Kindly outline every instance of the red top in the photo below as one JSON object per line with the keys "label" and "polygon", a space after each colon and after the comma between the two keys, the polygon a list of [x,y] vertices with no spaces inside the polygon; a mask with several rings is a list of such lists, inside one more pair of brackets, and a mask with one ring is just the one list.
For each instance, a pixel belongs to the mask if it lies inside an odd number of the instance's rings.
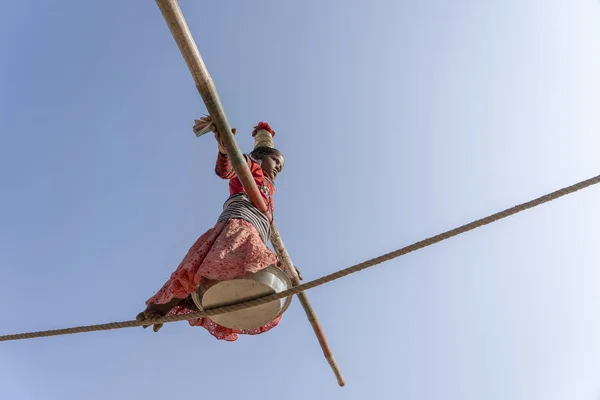
{"label": "red top", "polygon": [[[269,178],[265,176],[259,163],[247,155],[245,155],[252,176],[260,192],[269,212],[272,214],[274,210],[273,196],[275,192],[275,185]],[[229,179],[230,196],[236,194],[244,192],[245,193],[243,186],[232,167],[229,157],[219,152],[217,159],[215,171],[217,175],[223,179]]]}

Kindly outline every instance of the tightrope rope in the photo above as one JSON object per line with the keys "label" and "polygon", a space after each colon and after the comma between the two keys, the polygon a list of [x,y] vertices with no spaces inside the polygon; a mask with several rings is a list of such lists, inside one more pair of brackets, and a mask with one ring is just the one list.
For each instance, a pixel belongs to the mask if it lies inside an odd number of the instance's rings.
{"label": "tightrope rope", "polygon": [[[405,247],[314,280],[275,294],[248,301],[208,310],[181,315],[168,316],[152,320],[143,321],[144,325],[159,323],[165,323],[202,318],[258,306],[296,294],[330,282],[426,247],[513,215],[559,198],[596,184],[600,183],[600,174],[598,176],[588,179],[502,211],[420,241]],[[0,336],[0,341],[8,341],[98,331],[136,327],[142,325],[141,321],[131,320],[132,321],[117,322],[52,330],[15,334]]]}

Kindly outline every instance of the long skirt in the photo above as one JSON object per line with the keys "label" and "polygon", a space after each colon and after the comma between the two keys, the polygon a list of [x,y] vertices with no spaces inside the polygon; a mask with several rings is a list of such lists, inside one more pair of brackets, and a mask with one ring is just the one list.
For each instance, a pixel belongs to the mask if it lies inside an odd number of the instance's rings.
{"label": "long skirt", "polygon": [[[222,281],[239,277],[249,273],[254,273],[276,263],[276,256],[263,242],[257,229],[249,222],[239,219],[232,219],[225,222],[220,222],[200,237],[190,249],[178,267],[172,274],[170,278],[156,294],[148,300],[145,304],[166,304],[174,298],[186,299],[199,285],[202,280]],[[245,330],[239,330],[227,328],[219,325],[208,318],[202,318],[188,321],[190,325],[203,327],[219,340],[233,341],[237,340],[239,334],[255,335],[266,332],[277,325],[281,317],[257,329]],[[190,302],[182,302],[166,315],[183,314],[194,312],[189,306]]]}

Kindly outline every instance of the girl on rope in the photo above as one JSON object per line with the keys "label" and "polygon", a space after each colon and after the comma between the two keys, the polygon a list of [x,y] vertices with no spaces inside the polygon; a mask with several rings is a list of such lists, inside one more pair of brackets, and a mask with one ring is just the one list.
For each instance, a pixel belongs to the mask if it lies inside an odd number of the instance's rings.
{"label": "girl on rope", "polygon": [[[146,302],[147,308],[137,316],[138,322],[168,315],[183,314],[198,311],[190,296],[197,288],[202,280],[212,280],[219,281],[233,279],[249,273],[255,273],[271,265],[278,265],[276,255],[266,246],[270,232],[270,220],[252,204],[235,172],[217,131],[208,116],[196,121],[195,132],[205,129],[212,129],[217,140],[219,149],[215,171],[218,176],[229,181],[230,196],[226,202],[215,226],[202,235],[193,245],[178,267],[159,291]],[[274,210],[273,197],[275,190],[274,182],[284,166],[284,158],[281,152],[274,148],[273,137],[275,133],[267,123],[261,122],[254,128],[252,135],[255,139],[254,151],[245,156],[252,175],[271,214]],[[208,318],[202,318],[188,321],[190,325],[203,327],[219,340],[236,341],[239,334],[255,335],[268,331],[279,323],[280,317],[266,325],[252,330],[236,330],[220,326]],[[157,333],[163,324],[155,324],[152,329]]]}

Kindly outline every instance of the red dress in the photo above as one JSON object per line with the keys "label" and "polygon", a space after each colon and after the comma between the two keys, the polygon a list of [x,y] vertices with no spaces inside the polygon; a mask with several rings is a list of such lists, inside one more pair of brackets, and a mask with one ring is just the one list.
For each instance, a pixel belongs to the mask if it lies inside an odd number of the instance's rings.
{"label": "red dress", "polygon": [[[215,280],[229,280],[250,273],[258,272],[270,265],[276,264],[277,257],[266,245],[255,226],[246,220],[236,219],[218,223],[201,236],[190,249],[176,270],[172,273],[170,278],[156,294],[145,303],[164,304],[175,298],[185,299],[196,289],[202,279]],[[281,317],[266,325],[252,330],[237,330],[220,326],[208,318],[203,318],[188,321],[193,326],[202,326],[218,339],[229,341],[236,341],[239,334],[258,334],[268,331],[277,325]],[[273,196],[275,189],[274,184],[264,175],[259,163],[247,156],[251,173],[260,190],[269,211],[273,211]],[[231,166],[227,156],[219,154],[215,171],[222,179],[229,179],[230,196],[245,191]],[[185,306],[176,306],[168,315],[189,313],[193,311]]]}
{"label": "red dress", "polygon": [[[260,191],[264,201],[271,213],[274,211],[273,196],[275,189],[273,182],[265,176],[259,163],[250,157],[246,156],[251,173]],[[229,179],[230,181],[229,185],[230,195],[246,192],[240,181],[237,177],[229,159],[226,155],[219,153],[217,160],[215,171],[217,175],[223,179]]]}

